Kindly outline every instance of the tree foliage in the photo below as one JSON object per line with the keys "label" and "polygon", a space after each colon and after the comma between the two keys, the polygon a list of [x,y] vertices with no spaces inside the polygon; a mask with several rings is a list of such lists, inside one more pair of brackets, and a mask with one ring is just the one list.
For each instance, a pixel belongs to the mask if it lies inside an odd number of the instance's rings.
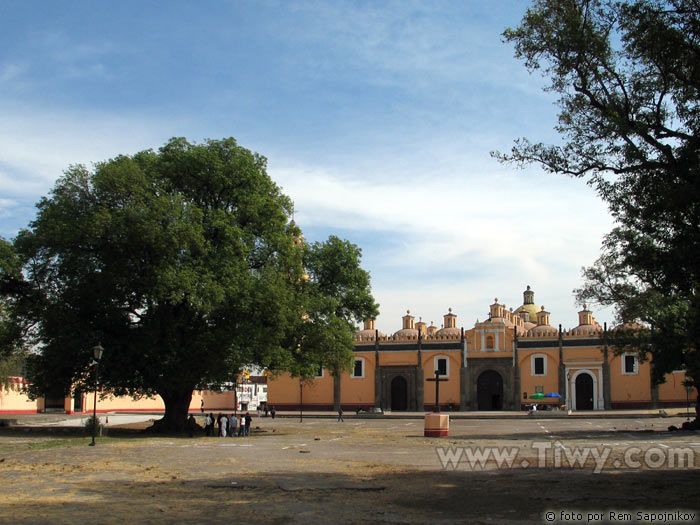
{"label": "tree foliage", "polygon": [[21,273],[21,263],[11,243],[0,237],[0,384],[7,387],[10,376],[21,375],[23,370],[25,347],[23,343],[22,325],[18,322],[17,309],[18,293],[24,284]]}
{"label": "tree foliage", "polygon": [[351,366],[354,346],[353,336],[356,324],[367,318],[375,318],[379,311],[371,292],[369,273],[361,267],[361,249],[348,241],[331,235],[326,242],[315,242],[304,246],[304,266],[306,274],[300,284],[303,296],[304,312],[299,318],[299,325],[292,333],[293,340],[290,345],[298,350],[292,365],[284,367],[296,375],[307,378],[315,375],[319,367],[327,368],[336,376]]}
{"label": "tree foliage", "polygon": [[700,123],[700,4],[695,0],[535,0],[518,28],[505,30],[505,39],[515,44],[515,52],[530,71],[539,71],[552,82],[547,89],[557,94],[560,111],[557,129],[563,140],[561,144],[550,145],[519,139],[509,154],[493,154],[502,160],[520,165],[534,163],[551,172],[586,178],[608,205],[617,226],[604,240],[601,258],[590,268],[584,269],[585,285],[576,291],[579,299],[617,306],[619,321],[641,320],[648,329],[637,332],[637,343],[652,354],[657,381],[669,370],[685,368],[693,386],[700,386],[700,302],[697,295],[700,278]]}
{"label": "tree foliage", "polygon": [[91,172],[82,166],[72,166],[56,184],[50,196],[40,201],[36,219],[15,240],[15,247],[23,259],[28,290],[23,316],[34,324],[33,336],[41,351],[32,355],[27,366],[34,394],[65,394],[71,386],[90,388],[91,347],[100,342],[105,349],[100,368],[100,383],[106,392],[133,395],[161,395],[166,405],[165,428],[183,428],[193,389],[234,380],[243,365],[264,366],[285,360],[290,350],[283,345],[299,315],[298,285],[303,275],[303,253],[293,240],[301,234],[290,218],[292,203],[266,174],[266,159],[239,146],[234,139],[210,140],[200,145],[174,138],[156,152],[150,150],[101,162]]}

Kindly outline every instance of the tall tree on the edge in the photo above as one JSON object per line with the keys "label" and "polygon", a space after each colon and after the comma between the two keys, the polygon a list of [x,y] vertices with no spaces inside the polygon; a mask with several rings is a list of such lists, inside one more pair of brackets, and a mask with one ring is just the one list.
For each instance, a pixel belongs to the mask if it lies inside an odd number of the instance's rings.
{"label": "tall tree on the edge", "polygon": [[[600,259],[592,267],[584,270],[585,285],[575,292],[580,300],[615,306],[620,321],[641,320],[646,329],[616,334],[619,345],[635,345],[643,355],[652,354],[655,381],[662,381],[665,372],[685,368],[689,387],[700,387],[700,161],[700,4],[695,0],[535,0],[518,28],[505,30],[505,39],[515,44],[516,53],[530,71],[538,70],[552,81],[548,89],[559,95],[560,114],[557,129],[564,139],[564,145],[547,145],[520,139],[509,154],[494,153],[500,160],[522,164],[537,163],[547,171],[585,178],[608,204],[617,226],[605,238]],[[700,396],[695,409],[700,419]]]}

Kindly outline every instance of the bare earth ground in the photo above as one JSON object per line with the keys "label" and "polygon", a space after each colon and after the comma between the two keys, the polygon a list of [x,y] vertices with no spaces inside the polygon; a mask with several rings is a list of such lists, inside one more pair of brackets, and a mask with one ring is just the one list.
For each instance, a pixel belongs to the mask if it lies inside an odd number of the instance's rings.
{"label": "bare earth ground", "polygon": [[[700,432],[666,432],[669,424],[680,426],[682,418],[582,420],[578,419],[452,420],[450,438],[423,438],[423,420],[387,419],[350,419],[341,424],[332,419],[255,419],[252,427],[259,427],[249,438],[165,437],[114,432],[89,448],[89,437],[4,429],[0,432],[0,523],[225,523],[244,522],[307,523],[577,523],[610,521],[609,511],[630,512],[632,519],[617,522],[639,523],[637,512],[690,512],[700,524]],[[584,465],[569,466],[566,455],[583,446],[610,453],[601,472],[597,474],[591,457]],[[488,446],[515,453],[512,467],[499,466],[492,455],[484,465],[470,465],[465,451],[487,451]],[[668,459],[676,450],[691,450],[693,467],[669,467]],[[444,470],[437,447],[451,447],[459,461]],[[566,515],[561,512],[580,512],[582,516]],[[652,448],[646,464],[642,457]]]}

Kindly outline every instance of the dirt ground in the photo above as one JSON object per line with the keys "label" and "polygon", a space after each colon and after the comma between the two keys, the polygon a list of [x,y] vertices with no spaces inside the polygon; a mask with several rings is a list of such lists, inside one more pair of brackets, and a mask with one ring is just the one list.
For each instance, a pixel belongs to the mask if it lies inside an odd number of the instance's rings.
{"label": "dirt ground", "polygon": [[[666,427],[683,421],[677,418],[583,420],[579,419],[453,420],[449,438],[423,438],[423,420],[347,418],[343,424],[331,419],[255,419],[250,438],[158,437],[113,429],[90,448],[90,438],[68,433],[27,432],[20,429],[0,429],[0,523],[232,523],[236,522],[315,523],[552,523],[611,522],[610,512],[617,512],[615,522],[649,523],[650,513],[676,513],[689,513],[681,523],[700,522],[700,432],[667,432]],[[586,460],[576,461],[576,451],[593,450]],[[499,463],[498,453],[513,460]]]}

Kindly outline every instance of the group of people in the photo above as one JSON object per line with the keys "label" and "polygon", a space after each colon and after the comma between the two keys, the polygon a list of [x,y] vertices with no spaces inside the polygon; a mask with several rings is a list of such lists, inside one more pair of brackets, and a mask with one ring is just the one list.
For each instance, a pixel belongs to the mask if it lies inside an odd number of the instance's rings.
{"label": "group of people", "polygon": [[205,431],[207,436],[218,436],[223,437],[232,436],[245,437],[249,436],[252,417],[248,411],[244,414],[239,415],[233,414],[228,415],[219,413],[216,419],[212,413],[208,414],[205,419]]}

